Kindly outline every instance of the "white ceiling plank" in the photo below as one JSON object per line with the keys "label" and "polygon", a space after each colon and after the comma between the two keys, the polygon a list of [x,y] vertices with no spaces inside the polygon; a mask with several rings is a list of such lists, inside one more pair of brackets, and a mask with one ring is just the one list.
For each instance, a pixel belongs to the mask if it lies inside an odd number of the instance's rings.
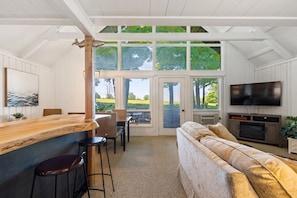
{"label": "white ceiling plank", "polygon": [[213,12],[213,16],[229,16],[232,11],[237,5],[241,3],[241,1],[237,0],[222,0],[222,1],[217,7],[214,13]]}
{"label": "white ceiling plank", "polygon": [[117,2],[116,4],[116,0],[95,0],[100,6],[100,11],[101,9],[102,13],[101,15],[97,13],[96,15],[99,16],[112,16],[117,15],[118,7]]}
{"label": "white ceiling plank", "polygon": [[82,0],[84,1],[80,1],[80,4],[88,15],[90,16],[95,15],[104,15],[103,12],[101,5],[97,0],[93,1],[95,0]]}
{"label": "white ceiling plank", "polygon": [[70,12],[71,18],[76,26],[86,35],[90,35],[93,37],[95,37],[95,29],[94,25],[91,21],[88,16],[82,8],[77,0],[63,0],[63,1],[68,8]]}
{"label": "white ceiling plank", "polygon": [[265,16],[269,15],[271,16],[275,16],[278,14],[279,10],[281,10],[285,8],[292,3],[292,0],[270,1],[272,0],[260,0],[262,1],[257,1],[255,5],[249,9],[249,10],[246,14],[250,16]]}
{"label": "white ceiling plank", "polygon": [[25,16],[25,15],[21,6],[18,6],[18,5],[15,1],[11,0],[3,0],[0,5],[1,7],[0,17],[8,17]]}
{"label": "white ceiling plank", "polygon": [[228,16],[250,16],[246,14],[259,0],[247,0],[249,1],[244,0],[240,0],[239,3],[238,2],[234,8],[233,6],[233,9],[229,12]]}
{"label": "white ceiling plank", "polygon": [[215,12],[217,7],[215,6],[220,5],[220,4],[222,0],[206,0],[208,1],[202,0],[187,0],[183,11],[182,16],[198,16],[196,15],[203,16],[212,16]]}
{"label": "white ceiling plank", "polygon": [[187,1],[188,0],[167,0],[168,2],[168,3],[164,17],[165,16],[181,16],[185,14],[187,13],[183,13],[185,5],[186,5]]}
{"label": "white ceiling plank", "polygon": [[0,18],[0,25],[35,25],[33,26],[40,25],[52,25],[56,26],[65,25],[74,25],[74,23],[70,20],[66,18]]}
{"label": "white ceiling plank", "polygon": [[297,6],[297,2],[296,0],[292,0],[291,4],[290,4],[286,7],[282,9],[281,8],[277,14],[277,16],[292,16],[296,15]]}
{"label": "white ceiling plank", "polygon": [[[143,15],[148,16],[149,14],[149,0],[124,0],[126,1],[120,0],[116,0],[116,4],[118,9],[116,15],[129,15],[136,16]],[[131,9],[133,9],[133,12],[131,12]]]}
{"label": "white ceiling plank", "polygon": [[152,0],[150,0],[150,11],[149,16],[165,16],[166,14],[167,7],[168,5],[168,1]]}

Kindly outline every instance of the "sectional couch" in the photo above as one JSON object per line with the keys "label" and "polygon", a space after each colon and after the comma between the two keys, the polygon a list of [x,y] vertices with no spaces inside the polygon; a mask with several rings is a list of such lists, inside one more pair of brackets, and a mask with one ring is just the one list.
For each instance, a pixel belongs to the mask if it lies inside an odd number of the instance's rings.
{"label": "sectional couch", "polygon": [[297,198],[297,165],[296,161],[275,156],[245,145],[240,144],[234,136],[221,124],[212,125],[207,127],[195,122],[186,122],[180,127],[176,129],[177,135],[177,141],[179,160],[179,170],[178,175],[188,197],[195,198],[197,197],[206,198],[252,198],[257,197],[268,198],[281,198],[286,197]]}

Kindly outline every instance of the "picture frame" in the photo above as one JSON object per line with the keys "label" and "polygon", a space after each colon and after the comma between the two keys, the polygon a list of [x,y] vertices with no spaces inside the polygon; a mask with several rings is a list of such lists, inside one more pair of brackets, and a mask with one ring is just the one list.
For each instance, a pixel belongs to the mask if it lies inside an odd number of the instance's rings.
{"label": "picture frame", "polygon": [[39,83],[38,75],[25,72],[5,67],[4,70],[4,78],[5,82],[4,91],[4,97],[5,97],[4,101],[4,105],[7,107],[11,107],[32,106],[38,106],[39,104],[39,90],[38,81]]}

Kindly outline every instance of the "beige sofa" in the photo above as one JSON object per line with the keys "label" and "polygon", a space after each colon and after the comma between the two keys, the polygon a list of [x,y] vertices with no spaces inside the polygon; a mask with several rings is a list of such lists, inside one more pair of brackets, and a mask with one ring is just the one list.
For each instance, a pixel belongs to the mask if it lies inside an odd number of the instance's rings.
{"label": "beige sofa", "polygon": [[188,197],[215,198],[232,198],[230,197],[241,198],[257,197],[270,198],[297,197],[297,184],[296,161],[291,161],[287,163],[287,159],[278,158],[268,153],[263,152],[248,146],[243,145],[237,142],[236,138],[223,126],[219,124],[215,125],[212,130],[195,122],[186,122],[180,127],[176,129],[179,160],[179,178],[185,190]]}

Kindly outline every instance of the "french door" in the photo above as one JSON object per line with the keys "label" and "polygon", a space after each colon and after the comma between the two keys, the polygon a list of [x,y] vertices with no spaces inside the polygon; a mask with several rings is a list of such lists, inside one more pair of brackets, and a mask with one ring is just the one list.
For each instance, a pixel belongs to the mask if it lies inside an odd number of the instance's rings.
{"label": "french door", "polygon": [[168,77],[160,77],[158,81],[158,94],[159,92],[158,113],[159,120],[158,127],[158,131],[159,135],[176,135],[176,128],[180,126],[184,121],[185,117],[184,102],[184,78],[180,77],[174,77],[176,78]]}

